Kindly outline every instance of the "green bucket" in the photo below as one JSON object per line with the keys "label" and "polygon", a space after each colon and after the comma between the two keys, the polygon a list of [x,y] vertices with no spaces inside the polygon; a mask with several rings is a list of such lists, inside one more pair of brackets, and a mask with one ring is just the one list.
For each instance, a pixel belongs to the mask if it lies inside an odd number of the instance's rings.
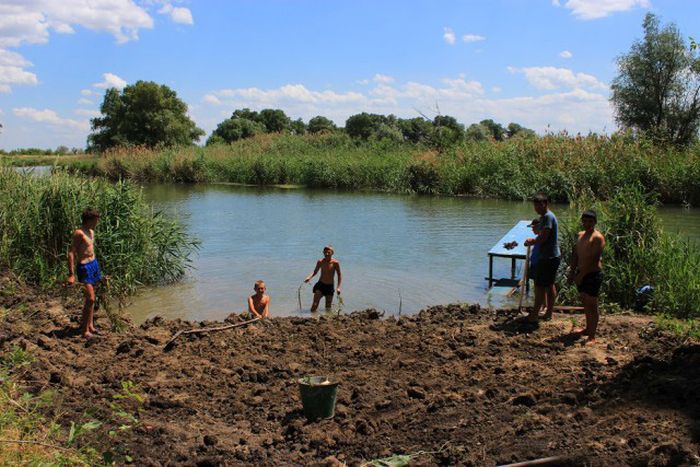
{"label": "green bucket", "polygon": [[308,420],[313,421],[320,419],[328,419],[334,416],[336,403],[338,382],[329,382],[328,378],[324,376],[309,376],[298,380],[304,415]]}

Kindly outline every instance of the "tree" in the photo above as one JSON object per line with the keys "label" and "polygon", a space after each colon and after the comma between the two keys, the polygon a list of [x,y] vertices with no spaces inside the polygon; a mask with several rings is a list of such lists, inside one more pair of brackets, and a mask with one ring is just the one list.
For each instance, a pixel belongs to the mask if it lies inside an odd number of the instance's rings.
{"label": "tree", "polygon": [[692,46],[687,46],[674,23],[661,28],[657,17],[649,12],[643,22],[644,38],[635,42],[628,53],[618,58],[618,76],[613,80],[611,101],[614,106],[618,123],[623,127],[647,134],[657,141],[678,144],[687,144],[696,139],[700,122],[700,59]]}
{"label": "tree", "polygon": [[534,130],[524,127],[516,123],[511,122],[507,125],[506,134],[509,139],[514,138],[532,138],[536,136],[536,134]]}
{"label": "tree", "polygon": [[306,125],[301,118],[299,118],[291,122],[290,127],[291,132],[296,135],[303,135],[305,134],[307,130],[307,126]]}
{"label": "tree", "polygon": [[93,132],[88,136],[88,145],[100,152],[119,145],[143,145],[149,147],[161,146],[188,145],[198,140],[204,134],[187,115],[187,105],[177,97],[176,93],[167,86],[148,81],[138,81],[134,84],[127,86],[120,92],[114,88],[107,90],[100,110],[102,115],[91,120]]}
{"label": "tree", "polygon": [[503,141],[506,131],[503,126],[495,122],[491,119],[485,119],[478,123],[489,130],[489,132],[492,138],[497,141]]}
{"label": "tree", "polygon": [[487,140],[491,137],[491,133],[488,128],[481,124],[474,123],[468,127],[465,133],[465,139],[472,141],[482,141]]}
{"label": "tree", "polygon": [[384,116],[375,114],[369,114],[363,111],[362,113],[350,116],[346,121],[345,130],[350,137],[355,138],[363,139],[365,140],[370,138],[378,129],[380,124],[383,122]]}
{"label": "tree", "polygon": [[398,124],[404,139],[406,141],[414,143],[420,143],[429,141],[433,130],[433,126],[432,122],[421,117],[418,117],[410,119],[399,119]]}
{"label": "tree", "polygon": [[336,130],[336,126],[333,121],[323,116],[318,115],[310,119],[306,130],[310,133],[331,132]]}
{"label": "tree", "polygon": [[246,118],[232,117],[220,123],[206,142],[207,146],[215,144],[229,144],[241,139],[248,138],[265,132],[266,128],[260,123]]}
{"label": "tree", "polygon": [[438,115],[433,119],[433,130],[431,134],[431,144],[436,147],[443,148],[456,144],[462,141],[464,137],[464,126],[457,121],[454,117],[450,116]]}
{"label": "tree", "polygon": [[260,113],[257,121],[265,126],[267,133],[277,133],[290,130],[291,119],[286,115],[284,111],[280,109],[263,109]]}

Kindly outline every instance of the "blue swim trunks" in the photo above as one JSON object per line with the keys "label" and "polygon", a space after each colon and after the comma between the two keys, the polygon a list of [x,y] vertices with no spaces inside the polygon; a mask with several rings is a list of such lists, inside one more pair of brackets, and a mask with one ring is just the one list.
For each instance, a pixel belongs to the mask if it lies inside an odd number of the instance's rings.
{"label": "blue swim trunks", "polygon": [[78,282],[85,284],[90,284],[94,285],[98,283],[102,278],[99,265],[97,259],[93,259],[93,260],[87,263],[83,264],[79,264],[77,270]]}

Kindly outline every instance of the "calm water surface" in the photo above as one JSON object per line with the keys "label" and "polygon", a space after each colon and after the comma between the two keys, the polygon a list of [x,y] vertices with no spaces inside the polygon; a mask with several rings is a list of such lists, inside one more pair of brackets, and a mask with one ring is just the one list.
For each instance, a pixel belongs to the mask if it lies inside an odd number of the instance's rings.
{"label": "calm water surface", "polygon": [[[367,193],[342,193],[293,189],[245,187],[224,185],[190,186],[149,186],[145,190],[148,199],[158,207],[181,217],[188,223],[190,232],[202,241],[202,246],[194,262],[195,268],[183,283],[149,290],[135,299],[129,310],[138,322],[158,314],[167,318],[202,319],[222,319],[230,313],[243,311],[256,279],[265,279],[271,299],[271,315],[307,315],[311,300],[311,285],[302,285],[302,309],[298,303],[298,290],[304,277],[311,272],[325,244],[332,243],[342,267],[344,311],[372,307],[391,313],[412,313],[430,305],[458,302],[478,302],[486,305],[485,278],[488,272],[487,252],[517,221],[535,217],[530,203]],[[661,212],[667,229],[700,239],[700,211],[665,207]],[[495,276],[509,276],[509,260],[496,260]]]}

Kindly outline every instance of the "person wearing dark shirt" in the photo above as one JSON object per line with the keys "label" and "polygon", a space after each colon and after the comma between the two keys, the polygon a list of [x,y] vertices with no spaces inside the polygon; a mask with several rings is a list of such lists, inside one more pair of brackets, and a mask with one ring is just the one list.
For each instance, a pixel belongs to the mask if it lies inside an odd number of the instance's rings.
{"label": "person wearing dark shirt", "polygon": [[549,210],[549,197],[543,193],[538,193],[533,200],[534,209],[540,216],[539,227],[540,231],[536,238],[528,238],[525,242],[525,246],[535,245],[539,251],[536,269],[534,277],[535,281],[535,305],[528,318],[531,321],[536,321],[540,318],[538,314],[540,308],[546,303],[546,310],[541,319],[551,319],[557,295],[555,284],[556,275],[561,261],[561,256],[558,238],[558,224],[557,219],[553,212]]}

